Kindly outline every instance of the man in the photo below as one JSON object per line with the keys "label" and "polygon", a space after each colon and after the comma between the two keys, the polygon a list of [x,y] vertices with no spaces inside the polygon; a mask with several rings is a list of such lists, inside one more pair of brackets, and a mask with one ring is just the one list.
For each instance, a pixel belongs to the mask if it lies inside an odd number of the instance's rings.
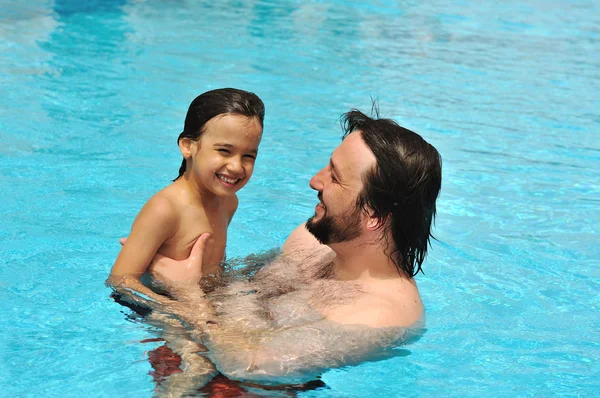
{"label": "man", "polygon": [[[436,213],[436,201],[441,185],[441,159],[436,149],[416,134],[387,119],[373,119],[354,109],[343,116],[344,137],[342,143],[334,151],[328,164],[311,179],[310,186],[319,193],[314,217],[293,231],[284,244],[280,257],[257,272],[250,280],[234,282],[225,287],[206,294],[195,286],[183,286],[171,283],[172,292],[179,304],[158,308],[164,313],[176,316],[188,329],[194,340],[207,347],[206,355],[221,373],[231,378],[248,381],[298,383],[312,379],[326,369],[358,363],[390,354],[393,346],[409,338],[424,324],[424,309],[414,277],[421,269],[431,236],[431,226]],[[203,252],[207,236],[203,235],[198,241],[189,260],[178,262],[163,258],[153,264],[154,273],[167,281],[174,269],[183,267],[201,272]]]}

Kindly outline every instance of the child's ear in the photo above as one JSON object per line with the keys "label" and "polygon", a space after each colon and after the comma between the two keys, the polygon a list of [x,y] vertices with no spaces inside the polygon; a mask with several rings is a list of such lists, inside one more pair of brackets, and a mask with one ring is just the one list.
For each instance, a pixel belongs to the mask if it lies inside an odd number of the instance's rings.
{"label": "child's ear", "polygon": [[183,156],[183,158],[187,159],[191,157],[193,152],[193,148],[196,141],[186,137],[180,139],[178,143],[180,150],[180,151]]}

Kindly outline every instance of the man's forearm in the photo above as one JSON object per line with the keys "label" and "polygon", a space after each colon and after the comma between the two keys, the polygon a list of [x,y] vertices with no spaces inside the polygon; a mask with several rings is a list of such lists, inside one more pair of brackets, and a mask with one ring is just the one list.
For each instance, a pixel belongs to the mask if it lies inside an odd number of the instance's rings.
{"label": "man's forearm", "polygon": [[290,383],[301,383],[309,380],[327,369],[361,362],[367,359],[375,359],[390,352],[388,349],[402,337],[404,329],[396,328],[377,329],[358,325],[343,325],[323,319],[314,322],[286,327],[276,326],[273,322],[254,315],[253,311],[263,308],[244,307],[239,310],[233,309],[225,314],[216,313],[210,300],[206,298],[199,286],[192,287],[180,287],[176,290],[171,290],[178,302],[166,311],[183,322],[194,340],[206,346],[208,350],[206,354],[213,362],[220,372],[231,378],[244,380],[263,381],[269,380]]}
{"label": "man's forearm", "polygon": [[185,284],[180,283],[176,284],[169,284],[168,289],[170,293],[177,299],[161,309],[164,313],[175,315],[182,323],[197,342],[202,342],[202,335],[208,323],[209,325],[217,322],[214,310],[212,305],[205,295],[201,288],[196,284]]}
{"label": "man's forearm", "polygon": [[368,359],[376,359],[393,355],[395,350],[388,350],[404,336],[404,330],[382,330],[359,326],[344,326],[325,320],[289,328],[253,329],[249,324],[247,330],[236,328],[228,328],[222,324],[204,324],[203,329],[203,342],[209,350],[208,355],[222,373],[231,378],[246,380],[262,381],[269,380],[288,383],[302,383],[312,379],[327,369],[359,363]]}

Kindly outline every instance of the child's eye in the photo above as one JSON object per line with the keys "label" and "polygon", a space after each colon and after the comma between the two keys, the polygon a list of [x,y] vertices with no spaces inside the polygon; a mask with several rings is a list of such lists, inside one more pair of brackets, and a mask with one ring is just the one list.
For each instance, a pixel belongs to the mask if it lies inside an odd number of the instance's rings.
{"label": "child's eye", "polygon": [[244,158],[255,160],[256,158],[256,156],[254,155],[244,155]]}
{"label": "child's eye", "polygon": [[229,154],[231,152],[227,149],[223,148],[220,148],[216,150],[221,153]]}

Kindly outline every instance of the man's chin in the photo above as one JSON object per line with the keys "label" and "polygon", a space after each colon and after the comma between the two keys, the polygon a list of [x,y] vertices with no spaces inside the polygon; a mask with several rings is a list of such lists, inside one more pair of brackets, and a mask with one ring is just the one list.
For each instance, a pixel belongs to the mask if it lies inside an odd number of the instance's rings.
{"label": "man's chin", "polygon": [[314,227],[314,220],[316,216],[316,213],[315,215],[309,218],[305,223],[305,227],[310,233],[314,235],[312,231],[313,231]]}
{"label": "man's chin", "polygon": [[323,217],[319,217],[316,213],[308,219],[305,223],[306,224],[306,228],[310,230],[309,231],[319,227],[318,223],[321,222],[322,218]]}
{"label": "man's chin", "polygon": [[325,238],[327,234],[323,232],[320,224],[319,226],[319,220],[315,220],[317,216],[316,215],[312,217],[306,221],[305,226],[309,233],[315,237],[319,243],[326,245],[328,243],[328,239]]}

